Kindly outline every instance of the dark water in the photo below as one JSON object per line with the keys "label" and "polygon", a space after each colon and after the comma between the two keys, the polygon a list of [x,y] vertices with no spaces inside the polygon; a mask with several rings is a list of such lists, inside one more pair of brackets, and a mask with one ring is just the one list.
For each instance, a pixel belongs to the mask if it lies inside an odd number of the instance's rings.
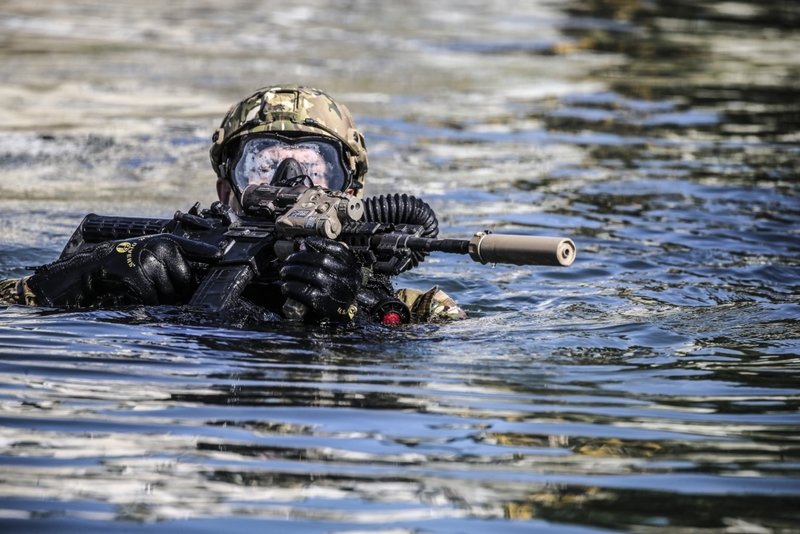
{"label": "dark water", "polygon": [[800,533],[800,147],[800,5],[795,2],[478,2],[233,2],[140,2],[53,2],[39,6],[14,1],[0,5],[0,277],[25,275],[24,267],[53,260],[85,212],[163,217],[214,198],[207,140],[229,105],[263,84],[297,82],[322,87],[349,106],[368,137],[371,167],[367,193],[411,192],[436,208],[444,237],[465,237],[477,230],[572,237],[579,256],[570,268],[487,266],[440,254],[397,281],[424,290],[436,283],[457,299],[472,317],[464,322],[393,329],[371,326],[336,330],[195,315],[191,310],[160,308],[65,313],[23,307],[0,307],[0,524],[3,532],[169,531],[386,532],[509,532]]}

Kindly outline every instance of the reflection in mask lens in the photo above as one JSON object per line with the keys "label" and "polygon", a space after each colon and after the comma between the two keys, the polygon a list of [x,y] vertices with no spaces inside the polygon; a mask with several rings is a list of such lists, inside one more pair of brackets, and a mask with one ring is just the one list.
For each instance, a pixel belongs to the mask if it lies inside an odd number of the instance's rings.
{"label": "reflection in mask lens", "polygon": [[275,175],[275,171],[282,161],[288,158],[294,158],[301,166],[305,174],[317,185],[333,190],[341,190],[345,184],[346,173],[340,160],[337,148],[333,144],[316,140],[304,140],[296,144],[290,144],[271,138],[257,138],[246,141],[234,170],[234,180],[241,190],[254,183],[271,183]]}

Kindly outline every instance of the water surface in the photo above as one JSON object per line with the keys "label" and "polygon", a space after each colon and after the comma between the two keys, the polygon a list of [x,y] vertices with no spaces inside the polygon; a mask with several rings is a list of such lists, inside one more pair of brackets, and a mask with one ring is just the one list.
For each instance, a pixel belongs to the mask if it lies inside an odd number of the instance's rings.
{"label": "water surface", "polygon": [[579,257],[570,268],[479,265],[459,256],[436,255],[396,282],[423,290],[437,284],[458,300],[471,317],[463,322],[392,329],[371,325],[337,329],[286,325],[259,316],[208,317],[189,309],[164,307],[68,312],[11,306],[0,308],[0,524],[5,532],[264,530],[287,532],[555,532],[800,533],[800,350],[799,121],[800,11],[796,2],[652,2],[346,2],[307,0],[278,8],[268,2],[137,2],[55,2],[36,7],[14,0],[0,6],[0,231],[0,277],[24,276],[26,267],[54,260],[86,212],[161,217],[213,199],[213,176],[207,157],[210,135],[230,105],[263,84],[298,83],[322,87],[351,108],[370,145],[369,194],[409,192],[433,205],[444,237],[469,237],[475,230],[572,237]]}

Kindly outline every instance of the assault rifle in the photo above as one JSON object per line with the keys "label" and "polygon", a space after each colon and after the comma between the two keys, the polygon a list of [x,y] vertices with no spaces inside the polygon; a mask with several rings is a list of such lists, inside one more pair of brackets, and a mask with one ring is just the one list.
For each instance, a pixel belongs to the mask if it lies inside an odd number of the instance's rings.
{"label": "assault rifle", "polygon": [[[282,186],[253,183],[244,190],[241,201],[244,216],[218,201],[203,210],[198,202],[186,213],[177,210],[172,219],[164,219],[87,215],[65,247],[62,257],[94,243],[168,233],[218,246],[223,250],[223,259],[203,273],[200,285],[189,305],[205,305],[217,309],[228,307],[239,297],[250,282],[278,265],[300,247],[306,237],[316,235],[345,242],[355,254],[366,273],[394,275],[411,267],[429,252],[467,254],[475,261],[483,263],[509,263],[519,265],[570,265],[576,256],[576,247],[570,239],[496,234],[486,231],[477,233],[470,239],[440,239],[422,236],[424,225],[363,220],[365,202],[346,193],[300,184]],[[299,319],[305,312],[301,305],[291,302],[283,311]]]}

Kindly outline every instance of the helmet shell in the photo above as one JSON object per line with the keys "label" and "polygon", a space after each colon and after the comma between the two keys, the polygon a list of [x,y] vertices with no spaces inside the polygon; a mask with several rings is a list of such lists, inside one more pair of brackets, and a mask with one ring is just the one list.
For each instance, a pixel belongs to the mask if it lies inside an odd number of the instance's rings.
{"label": "helmet shell", "polygon": [[212,137],[213,144],[210,150],[211,164],[218,176],[228,178],[228,163],[226,159],[231,156],[228,147],[238,146],[238,140],[247,134],[272,133],[289,137],[302,137],[306,135],[331,137],[341,142],[344,150],[343,159],[352,176],[349,186],[354,188],[359,197],[363,195],[364,177],[368,168],[367,151],[363,135],[356,127],[351,115],[345,106],[337,103],[328,95],[317,89],[295,85],[262,87],[231,108]]}

